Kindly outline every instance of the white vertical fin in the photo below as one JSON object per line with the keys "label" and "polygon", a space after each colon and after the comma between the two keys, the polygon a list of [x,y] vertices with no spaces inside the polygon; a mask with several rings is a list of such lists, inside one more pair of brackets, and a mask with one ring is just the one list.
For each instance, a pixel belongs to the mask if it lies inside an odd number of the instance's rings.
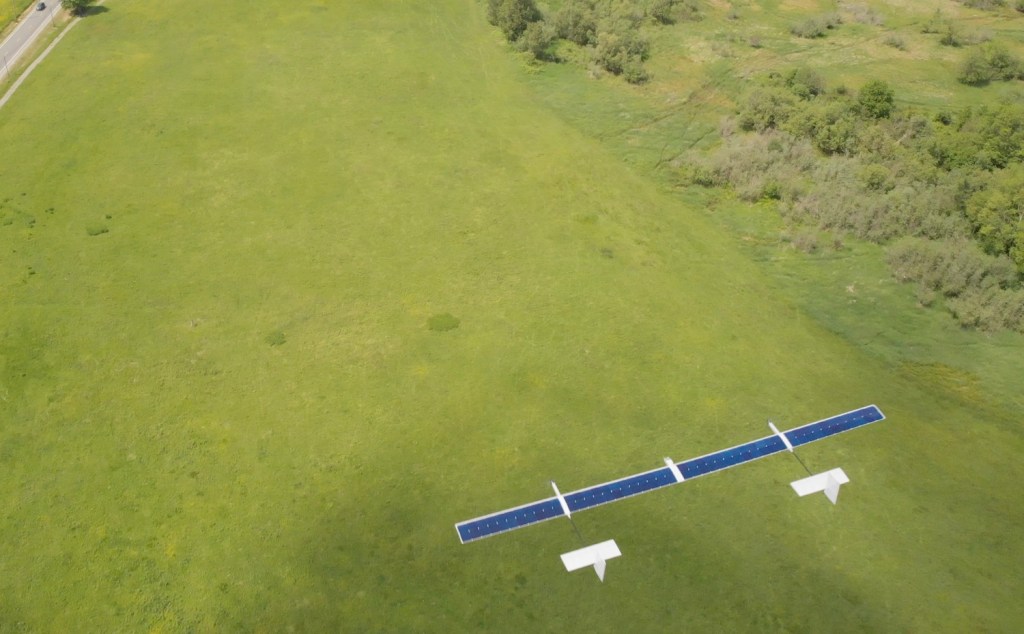
{"label": "white vertical fin", "polygon": [[823,492],[833,504],[837,504],[840,486],[849,482],[849,478],[841,468],[836,468],[831,470],[813,475],[790,483],[793,489],[801,497],[814,493]]}
{"label": "white vertical fin", "polygon": [[564,497],[560,492],[557,486],[554,481],[549,481],[560,504],[563,511],[567,517],[571,517],[571,513],[567,503]]}
{"label": "white vertical fin", "polygon": [[824,491],[829,500],[833,503],[833,505],[837,504],[837,500],[841,483],[837,480],[832,472],[828,472],[827,483]]}
{"label": "white vertical fin", "polygon": [[601,556],[599,552],[595,552],[595,556],[594,567],[595,571],[601,582],[603,582],[605,574],[606,566],[606,561]]}
{"label": "white vertical fin", "polygon": [[787,448],[790,452],[794,452],[794,448],[785,434],[780,431],[771,421],[768,421],[768,424],[774,434],[780,437]]}
{"label": "white vertical fin", "polygon": [[621,556],[621,552],[613,539],[562,554],[561,558],[567,571],[572,571],[587,567],[593,567],[599,579],[603,582],[606,568],[606,564],[608,560]]}
{"label": "white vertical fin", "polygon": [[673,474],[677,483],[685,481],[685,479],[678,467],[671,458],[665,456],[664,460],[666,464]]}

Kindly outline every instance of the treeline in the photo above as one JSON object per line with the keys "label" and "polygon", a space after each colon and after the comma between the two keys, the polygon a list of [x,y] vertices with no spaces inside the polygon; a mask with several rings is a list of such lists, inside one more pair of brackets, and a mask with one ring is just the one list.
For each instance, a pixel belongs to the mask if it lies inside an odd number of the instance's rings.
{"label": "treeline", "polygon": [[[929,306],[939,298],[963,325],[992,330],[1007,328],[1024,332],[1024,161],[1024,106],[1012,103],[939,112],[931,117],[895,106],[892,87],[875,80],[853,93],[840,86],[828,90],[823,79],[810,69],[802,68],[769,75],[745,96],[736,116],[723,124],[723,144],[709,155],[691,157],[682,168],[685,178],[700,185],[732,187],[743,200],[776,199],[783,215],[795,226],[814,227],[817,231],[849,234],[888,245],[888,261],[897,279],[917,282],[919,302]],[[802,232],[796,245],[810,252],[825,246],[815,233]]]}
{"label": "treeline", "polygon": [[557,49],[561,43],[568,43],[583,50],[595,68],[620,76],[632,83],[642,83],[650,79],[644,63],[648,58],[651,46],[642,31],[644,27],[673,23],[678,20],[697,20],[700,16],[696,0],[564,0],[558,8],[546,13],[539,10],[533,0],[487,0],[487,14],[489,22],[498,27],[513,46],[539,60],[558,61]]}

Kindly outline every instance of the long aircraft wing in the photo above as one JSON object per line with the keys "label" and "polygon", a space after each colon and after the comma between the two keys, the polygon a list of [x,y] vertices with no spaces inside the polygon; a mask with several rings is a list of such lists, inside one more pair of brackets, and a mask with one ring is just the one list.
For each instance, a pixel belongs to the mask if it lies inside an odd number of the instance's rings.
{"label": "long aircraft wing", "polygon": [[[563,498],[570,512],[577,512],[719,471],[777,453],[787,449],[786,439],[793,448],[885,419],[877,406],[871,405],[838,415],[740,445],[664,467],[564,494]],[[566,515],[558,496],[542,500],[455,524],[461,542],[466,543]]]}

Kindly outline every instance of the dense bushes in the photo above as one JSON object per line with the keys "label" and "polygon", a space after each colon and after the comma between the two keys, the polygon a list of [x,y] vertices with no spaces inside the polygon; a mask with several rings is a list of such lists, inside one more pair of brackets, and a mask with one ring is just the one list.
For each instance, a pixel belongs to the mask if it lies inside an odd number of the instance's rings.
{"label": "dense bushes", "polygon": [[956,113],[940,112],[936,117],[937,125],[929,125],[930,136],[921,144],[938,167],[943,169],[968,168],[984,170],[1001,169],[1011,164],[1024,161],[1024,104],[1002,104],[990,107],[964,108]]}
{"label": "dense bushes", "polygon": [[647,75],[642,65],[643,61],[647,59],[649,48],[648,42],[631,30],[623,30],[618,32],[601,32],[598,36],[597,44],[594,53],[594,60],[603,68],[616,75],[621,74],[632,83],[639,83],[647,79]]}
{"label": "dense bushes", "polygon": [[958,0],[962,5],[972,8],[983,10],[994,11],[1006,6],[1006,0]]}
{"label": "dense bushes", "polygon": [[643,33],[645,28],[672,23],[680,19],[699,19],[700,15],[697,0],[565,0],[557,10],[548,14],[540,12],[532,0],[488,0],[488,20],[499,27],[507,39],[519,50],[528,53],[536,59],[554,61],[557,41],[562,40],[583,48],[596,68],[623,77],[631,83],[642,83],[648,79],[648,74],[643,65],[649,54],[649,44]]}
{"label": "dense bushes", "polygon": [[581,46],[588,46],[596,43],[598,30],[597,23],[597,16],[593,4],[589,2],[569,1],[558,11],[553,15],[552,22],[558,37],[569,41]]}
{"label": "dense bushes", "polygon": [[1005,257],[994,257],[983,253],[971,241],[936,241],[917,238],[905,238],[893,244],[888,251],[888,261],[895,276],[902,281],[915,281],[919,284],[918,297],[923,304],[931,304],[937,296],[943,297],[950,311],[963,326],[990,330],[1007,329],[1024,331],[1024,292],[1018,286],[1016,273],[1013,266]]}
{"label": "dense bushes", "polygon": [[553,46],[557,40],[557,36],[553,28],[543,21],[537,21],[529,23],[519,39],[513,42],[518,51],[529,53],[535,59],[543,61],[551,61],[555,58],[552,53]]}
{"label": "dense bushes", "polygon": [[968,53],[959,70],[958,79],[962,83],[970,85],[982,85],[996,80],[1005,81],[1022,78],[1024,71],[1020,60],[1001,45],[993,42],[981,45],[973,49]]}
{"label": "dense bushes", "polygon": [[[869,82],[854,96],[828,91],[809,70],[770,74],[747,94],[736,117],[740,128],[754,133],[729,135],[715,152],[693,159],[682,168],[688,181],[705,186],[730,186],[743,200],[777,199],[781,213],[801,236],[820,230],[848,233],[874,242],[889,243],[889,263],[897,279],[918,282],[921,304],[932,304],[938,297],[963,325],[988,329],[1011,328],[1024,331],[1024,290],[1020,289],[1024,266],[1024,106],[1008,104],[940,113],[931,119],[895,107],[892,89],[883,82]],[[793,240],[794,247],[817,249],[818,240]]]}
{"label": "dense bushes", "polygon": [[1020,271],[1024,271],[1024,166],[1018,163],[1003,170],[991,173],[979,178],[976,186],[977,190],[965,199],[965,214],[972,224],[975,235],[986,252],[1010,257]]}
{"label": "dense bushes", "polygon": [[539,20],[541,16],[539,11],[532,0],[488,0],[488,9],[487,14],[489,22],[500,29],[508,41],[515,42],[525,31],[530,23]]}
{"label": "dense bushes", "polygon": [[838,13],[829,13],[810,18],[800,23],[795,24],[790,27],[790,32],[799,37],[811,39],[822,37],[830,30],[841,24],[841,19]]}

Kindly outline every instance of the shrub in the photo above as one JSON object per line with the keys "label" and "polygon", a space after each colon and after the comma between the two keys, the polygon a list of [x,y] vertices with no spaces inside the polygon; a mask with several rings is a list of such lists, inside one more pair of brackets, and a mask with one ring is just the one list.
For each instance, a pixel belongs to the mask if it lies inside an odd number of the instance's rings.
{"label": "shrub", "polygon": [[568,0],[553,17],[553,25],[558,36],[582,46],[593,44],[597,39],[597,18],[593,4],[587,0]]}
{"label": "shrub", "polygon": [[684,182],[695,184],[704,187],[714,187],[727,185],[728,181],[719,173],[703,165],[686,165],[681,170],[680,174]]}
{"label": "shrub", "polygon": [[991,288],[983,290],[973,290],[949,300],[947,304],[951,312],[961,325],[966,328],[976,328],[989,331],[1008,329],[1024,333],[1024,290]]}
{"label": "shrub", "polygon": [[647,57],[649,50],[649,43],[633,29],[616,32],[600,32],[594,54],[594,60],[599,66],[612,73],[618,75],[626,73],[628,79],[637,77],[642,63]]}
{"label": "shrub", "polygon": [[646,6],[646,15],[657,22],[663,24],[671,24],[675,21],[674,14],[677,2],[676,0],[648,0]]}
{"label": "shrub", "polygon": [[951,23],[946,23],[939,41],[943,46],[960,47],[965,43],[965,39],[958,27]]}
{"label": "shrub", "polygon": [[879,26],[883,24],[881,16],[872,8],[864,4],[857,3],[849,5],[845,7],[852,16],[854,21],[859,23]]}
{"label": "shrub", "polygon": [[964,206],[965,214],[970,221],[975,235],[985,250],[991,254],[1005,254],[1013,259],[1019,271],[1024,273],[1024,166],[1016,164],[997,172],[981,181],[979,189],[968,197]]}
{"label": "shrub", "polygon": [[805,67],[799,67],[787,72],[783,77],[784,84],[795,95],[804,100],[808,100],[824,92],[825,88],[824,79],[815,71]]}
{"label": "shrub", "polygon": [[985,255],[973,242],[966,240],[942,241],[908,237],[895,242],[888,251],[887,258],[896,278],[901,281],[915,281],[948,297],[953,297],[976,290],[1003,289],[1011,287],[1016,277],[1014,268],[1005,256],[997,257]]}
{"label": "shrub", "polygon": [[936,9],[933,15],[922,25],[921,32],[925,34],[933,34],[942,32],[947,27],[947,22],[939,9]]}
{"label": "shrub", "polygon": [[534,0],[488,0],[488,7],[487,16],[490,23],[498,27],[510,42],[517,40],[525,31],[529,23],[539,20],[541,16],[533,1]]}
{"label": "shrub", "polygon": [[891,173],[889,169],[881,164],[874,163],[864,166],[860,171],[859,178],[865,188],[876,191],[888,191],[892,189],[893,185],[891,181]]}
{"label": "shrub", "polygon": [[769,180],[762,185],[760,197],[766,200],[781,200],[783,196],[783,186],[777,181],[773,180]]}
{"label": "shrub", "polygon": [[595,9],[598,16],[598,33],[603,31],[612,32],[619,32],[638,29],[643,23],[647,16],[645,10],[637,0],[621,1],[599,0],[595,4]]}
{"label": "shrub", "polygon": [[650,75],[641,62],[636,59],[629,59],[623,67],[621,75],[628,83],[635,84],[639,84],[644,83],[650,79]]}
{"label": "shrub", "polygon": [[844,153],[850,152],[855,148],[856,124],[847,106],[841,102],[834,102],[821,105],[812,105],[796,110],[784,125],[786,131],[798,137],[805,137],[811,139],[819,150],[827,154]]}
{"label": "shrub", "polygon": [[801,228],[792,236],[791,241],[793,247],[805,253],[815,253],[819,251],[820,245],[819,234],[817,230],[806,228]]}
{"label": "shrub", "polygon": [[993,39],[993,31],[986,29],[976,31],[969,35],[968,39],[970,44],[978,44],[988,42]]}
{"label": "shrub", "polygon": [[515,44],[518,50],[528,53],[537,60],[554,60],[552,49],[557,39],[554,29],[542,21],[530,22],[527,27]]}
{"label": "shrub", "polygon": [[89,12],[91,7],[95,2],[95,0],[60,0],[61,6],[76,16],[84,16]]}
{"label": "shrub", "polygon": [[984,56],[978,51],[972,51],[965,59],[961,65],[957,77],[958,81],[964,84],[975,86],[987,84],[991,79],[991,74]]}
{"label": "shrub", "polygon": [[700,5],[698,0],[677,0],[675,12],[680,19],[688,21],[700,21],[703,17],[700,11]]}
{"label": "shrub", "polygon": [[810,39],[816,38],[824,36],[828,29],[832,29],[841,24],[841,17],[836,13],[830,13],[810,18],[801,23],[790,26],[790,33],[799,37]]}
{"label": "shrub", "polygon": [[962,4],[967,7],[982,10],[986,10],[991,11],[999,9],[1006,6],[1006,0],[957,0]]}
{"label": "shrub", "polygon": [[776,128],[789,119],[790,115],[794,110],[794,100],[789,94],[777,89],[763,88],[752,91],[747,97],[746,102],[740,111],[738,116],[740,127],[745,130],[762,132],[766,130]]}
{"label": "shrub", "polygon": [[[905,41],[902,36],[894,33],[888,35],[884,38],[883,43],[898,50],[905,51],[907,48]],[[1024,2],[1024,0],[1020,1]]]}
{"label": "shrub", "polygon": [[989,43],[971,50],[964,60],[959,70],[957,78],[960,82],[969,85],[983,85],[994,80],[1000,80],[1005,81],[1020,77],[1023,71],[1020,60],[999,43]]}
{"label": "shrub", "polygon": [[892,111],[894,103],[894,92],[888,84],[881,80],[873,80],[865,84],[858,93],[857,100],[859,112],[866,117],[876,119],[888,118]]}
{"label": "shrub", "polygon": [[1000,44],[996,43],[992,43],[977,48],[982,54],[988,65],[993,78],[1006,81],[1020,77],[1022,71],[1020,60]]}

